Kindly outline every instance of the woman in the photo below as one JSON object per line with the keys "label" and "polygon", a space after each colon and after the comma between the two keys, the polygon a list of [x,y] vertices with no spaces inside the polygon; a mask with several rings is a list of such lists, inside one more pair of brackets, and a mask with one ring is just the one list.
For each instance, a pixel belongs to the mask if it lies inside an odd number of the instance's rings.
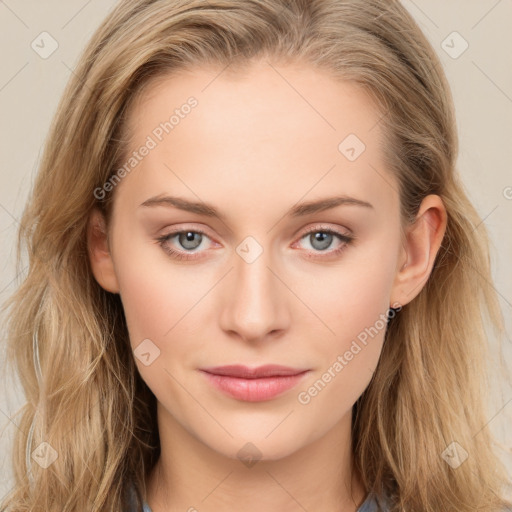
{"label": "woman", "polygon": [[505,477],[487,432],[482,389],[486,356],[485,315],[500,329],[496,297],[478,276],[490,279],[486,239],[476,211],[466,197],[456,172],[457,140],[452,99],[436,54],[401,3],[378,0],[194,0],[180,1],[128,0],[120,2],[91,39],[63,96],[19,234],[31,254],[28,276],[10,302],[10,355],[18,367],[27,398],[14,455],[16,486],[1,510],[61,511],[106,510],[209,510],[496,511],[505,508]]}

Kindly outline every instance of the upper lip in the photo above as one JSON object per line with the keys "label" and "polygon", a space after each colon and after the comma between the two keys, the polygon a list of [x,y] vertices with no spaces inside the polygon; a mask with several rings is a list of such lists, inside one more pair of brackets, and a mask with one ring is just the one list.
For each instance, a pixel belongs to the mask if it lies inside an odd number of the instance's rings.
{"label": "upper lip", "polygon": [[306,369],[300,369],[283,366],[281,365],[270,364],[252,368],[242,365],[231,365],[201,368],[201,370],[212,374],[242,378],[251,379],[275,376],[284,376],[297,375],[308,370]]}

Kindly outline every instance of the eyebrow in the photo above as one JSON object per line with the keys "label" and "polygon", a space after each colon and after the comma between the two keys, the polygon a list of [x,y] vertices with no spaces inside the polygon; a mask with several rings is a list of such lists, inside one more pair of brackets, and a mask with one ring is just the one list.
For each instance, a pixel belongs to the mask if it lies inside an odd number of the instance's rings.
{"label": "eyebrow", "polygon": [[[219,212],[214,206],[204,202],[197,202],[173,196],[160,196],[152,197],[143,202],[140,206],[147,207],[156,207],[160,206],[173,207],[189,212],[210,217],[214,217],[222,220],[226,220],[224,215]],[[299,217],[327,210],[342,205],[358,206],[373,209],[373,205],[365,201],[348,196],[336,196],[294,205],[287,214],[293,217]]]}

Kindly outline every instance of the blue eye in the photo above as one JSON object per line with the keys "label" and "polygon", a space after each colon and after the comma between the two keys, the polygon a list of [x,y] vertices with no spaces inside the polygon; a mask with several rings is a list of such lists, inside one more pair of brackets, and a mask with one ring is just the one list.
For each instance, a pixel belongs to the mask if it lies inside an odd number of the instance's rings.
{"label": "blue eye", "polygon": [[[300,240],[308,240],[313,249],[313,253],[307,253],[305,257],[312,258],[334,256],[338,255],[348,245],[353,242],[355,237],[351,235],[340,233],[331,229],[323,228],[317,226],[307,231],[305,235],[302,236]],[[338,246],[331,250],[327,250],[336,239],[340,242]]]}
{"label": "blue eye", "polygon": [[178,242],[182,247],[189,250],[193,250],[200,246],[203,237],[202,233],[198,233],[193,231],[185,231],[176,234]]}
{"label": "blue eye", "polygon": [[[332,243],[334,239],[334,234],[330,233],[318,231],[312,234],[306,235],[309,236],[309,240],[314,248],[322,251],[328,248]],[[316,242],[319,244],[315,247]]]}
{"label": "blue eye", "polygon": [[[196,253],[201,252],[195,250],[202,245],[203,238],[209,238],[204,232],[197,230],[184,230],[175,232],[156,238],[159,244],[169,255],[178,260],[196,259]],[[171,247],[170,241],[175,238],[177,238],[177,243],[185,250],[176,250]]]}

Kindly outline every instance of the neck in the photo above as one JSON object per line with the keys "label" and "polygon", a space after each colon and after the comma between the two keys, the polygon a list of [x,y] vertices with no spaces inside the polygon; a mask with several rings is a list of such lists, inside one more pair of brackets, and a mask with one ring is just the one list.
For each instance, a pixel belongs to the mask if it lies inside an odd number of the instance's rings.
{"label": "neck", "polygon": [[252,464],[220,454],[204,444],[184,428],[158,404],[158,418],[161,447],[161,455],[148,478],[147,487],[147,501],[153,512],[186,511],[214,512],[220,510],[224,512],[234,512],[242,509],[246,512],[270,512],[314,510],[318,512],[355,512],[364,500],[366,494],[359,477],[353,470],[351,443],[351,413],[347,414],[340,422],[323,437],[307,444],[288,456],[274,460],[267,460],[263,457]]}

